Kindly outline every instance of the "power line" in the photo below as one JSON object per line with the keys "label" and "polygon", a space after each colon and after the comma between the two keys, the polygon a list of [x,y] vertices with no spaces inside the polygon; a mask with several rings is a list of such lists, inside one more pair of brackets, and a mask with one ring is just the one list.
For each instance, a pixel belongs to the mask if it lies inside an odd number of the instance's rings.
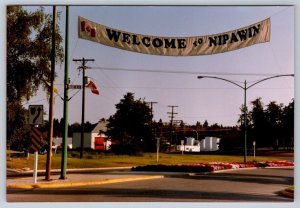
{"label": "power line", "polygon": [[[239,90],[238,88],[234,87],[228,87],[224,88],[218,87],[166,87],[148,86],[120,86],[116,87],[110,86],[102,86],[103,88],[110,89],[132,89],[130,88],[137,89],[145,89],[164,90]],[[286,90],[295,89],[292,87],[283,87],[285,88],[279,87],[271,87],[265,88],[260,87],[254,89],[261,90],[275,90],[273,89],[280,90]]]}
{"label": "power line", "polygon": [[169,71],[163,70],[158,70],[140,69],[121,68],[105,67],[91,67],[91,69],[97,69],[115,71],[125,71],[136,72],[155,73],[182,74],[198,74],[221,75],[240,76],[242,75],[247,76],[275,76],[279,74],[260,73],[235,73],[227,72],[229,73],[219,72],[208,72],[190,71],[179,71],[167,70]]}

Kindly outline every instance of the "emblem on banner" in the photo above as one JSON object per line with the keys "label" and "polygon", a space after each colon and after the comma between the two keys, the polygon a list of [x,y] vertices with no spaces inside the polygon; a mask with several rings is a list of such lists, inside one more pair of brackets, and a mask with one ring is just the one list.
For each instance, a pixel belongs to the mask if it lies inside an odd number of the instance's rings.
{"label": "emblem on banner", "polygon": [[93,27],[85,21],[81,21],[80,23],[81,27],[81,31],[84,32],[88,33],[90,37],[91,37],[95,38],[96,36],[96,27]]}

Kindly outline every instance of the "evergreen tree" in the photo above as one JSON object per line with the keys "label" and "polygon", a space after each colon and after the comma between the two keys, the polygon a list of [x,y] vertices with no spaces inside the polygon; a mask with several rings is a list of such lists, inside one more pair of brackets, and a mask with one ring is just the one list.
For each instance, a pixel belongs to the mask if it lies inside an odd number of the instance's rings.
{"label": "evergreen tree", "polygon": [[114,115],[109,118],[108,130],[107,134],[113,138],[120,141],[121,145],[125,146],[130,145],[137,146],[138,149],[146,149],[152,142],[151,130],[151,126],[150,126],[152,118],[151,114],[151,110],[145,101],[140,99],[136,100],[134,98],[134,94],[129,92],[121,100],[116,106],[117,111]]}
{"label": "evergreen tree", "polygon": [[[253,127],[252,130],[253,134],[253,138],[251,139],[255,140],[258,147],[261,146],[259,147],[267,146],[268,144],[267,137],[268,135],[266,130],[267,128],[267,119],[264,110],[264,105],[262,101],[260,100],[263,98],[257,98],[257,99],[251,102],[252,106],[252,111],[250,112],[251,122]],[[251,129],[248,130],[251,132]]]}

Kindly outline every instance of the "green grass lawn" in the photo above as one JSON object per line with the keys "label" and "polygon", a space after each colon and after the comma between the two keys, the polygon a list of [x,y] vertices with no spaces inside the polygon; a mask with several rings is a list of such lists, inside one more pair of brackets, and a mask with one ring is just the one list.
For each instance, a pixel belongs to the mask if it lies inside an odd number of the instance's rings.
{"label": "green grass lawn", "polygon": [[[141,156],[133,156],[121,155],[123,156],[114,155],[98,154],[94,153],[93,155],[86,153],[83,159],[78,158],[78,156],[73,153],[73,158],[69,152],[67,163],[67,168],[90,168],[113,167],[138,166],[146,165],[163,164],[186,164],[199,163],[222,162],[243,162],[243,156],[213,155],[197,155],[183,154],[185,155],[177,154],[168,154],[160,153],[158,164],[156,158],[156,153],[146,153]],[[29,158],[7,158],[7,167],[10,168],[22,169],[23,168],[28,168],[32,169],[33,165],[33,154],[29,154]],[[53,169],[60,169],[61,165],[61,154],[53,154],[52,158],[51,167]],[[39,155],[38,160],[38,169],[45,170],[46,160],[46,155]],[[279,160],[276,156],[257,156],[254,161],[264,161]],[[248,161],[252,161],[255,159],[251,156],[248,156]]]}

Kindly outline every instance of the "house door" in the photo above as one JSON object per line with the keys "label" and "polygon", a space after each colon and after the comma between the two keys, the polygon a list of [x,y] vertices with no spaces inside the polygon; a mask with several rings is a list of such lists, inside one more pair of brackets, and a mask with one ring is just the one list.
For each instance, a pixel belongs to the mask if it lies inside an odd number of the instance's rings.
{"label": "house door", "polygon": [[105,141],[104,137],[95,137],[95,150],[106,150],[105,147]]}

